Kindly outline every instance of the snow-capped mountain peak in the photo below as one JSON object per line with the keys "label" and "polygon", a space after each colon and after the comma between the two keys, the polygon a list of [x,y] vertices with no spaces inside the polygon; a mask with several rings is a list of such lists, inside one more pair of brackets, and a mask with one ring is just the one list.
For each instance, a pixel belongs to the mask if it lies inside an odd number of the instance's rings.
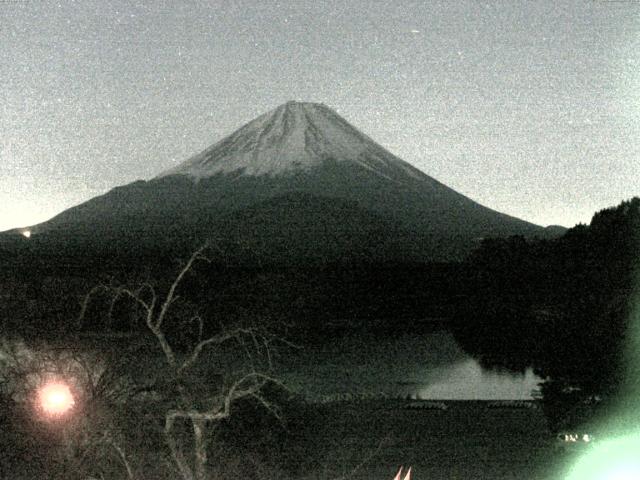
{"label": "snow-capped mountain peak", "polygon": [[244,174],[253,176],[264,175],[275,176],[299,170],[308,170],[329,160],[337,162],[351,162],[386,177],[393,171],[397,174],[399,169],[413,177],[422,176],[420,172],[392,154],[352,126],[334,111],[323,104],[290,101],[258,117],[222,140],[177,166],[161,173],[158,177],[173,175],[186,175],[199,179],[219,174],[240,171]]}
{"label": "snow-capped mountain peak", "polygon": [[[41,240],[48,235],[65,245],[79,245],[111,252],[115,244],[128,248],[136,244],[154,251],[200,245],[209,238],[224,245],[242,244],[244,239],[269,261],[298,262],[332,261],[349,257],[387,261],[461,258],[477,246],[477,238],[515,235],[536,235],[543,231],[540,227],[483,207],[399,159],[355,128],[331,109],[321,104],[289,102],[257,118],[201,153],[150,181],[138,181],[120,187],[65,211],[48,221],[28,229]],[[247,254],[240,252],[240,260]]]}

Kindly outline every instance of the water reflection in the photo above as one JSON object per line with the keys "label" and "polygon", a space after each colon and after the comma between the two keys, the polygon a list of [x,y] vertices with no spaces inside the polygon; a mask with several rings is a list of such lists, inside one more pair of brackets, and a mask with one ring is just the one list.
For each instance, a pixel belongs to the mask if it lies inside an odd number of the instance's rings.
{"label": "water reflection", "polygon": [[464,361],[448,367],[443,371],[441,380],[432,382],[427,386],[419,390],[419,397],[427,399],[446,399],[469,400],[477,399],[490,400],[522,400],[531,399],[531,391],[537,388],[540,378],[535,375],[532,370],[528,369],[521,375],[502,372],[485,371],[475,359],[468,359]]}
{"label": "water reflection", "polygon": [[449,332],[436,332],[418,337],[409,335],[391,338],[343,337],[322,347],[303,350],[293,357],[284,359],[281,368],[280,374],[291,388],[311,397],[341,393],[377,393],[395,397],[407,397],[442,400],[446,399],[465,400],[475,399],[498,400],[520,400],[531,399],[531,393],[540,380],[530,369],[521,374],[488,371],[483,369],[478,362],[464,353]]}

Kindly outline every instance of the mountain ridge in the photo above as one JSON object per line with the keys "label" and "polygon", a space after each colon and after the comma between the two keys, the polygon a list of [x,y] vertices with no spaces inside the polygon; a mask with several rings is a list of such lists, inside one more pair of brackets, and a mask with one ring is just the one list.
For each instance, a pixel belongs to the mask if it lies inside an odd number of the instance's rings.
{"label": "mountain ridge", "polygon": [[[338,255],[338,243],[347,249],[342,253],[347,257],[357,250],[356,239],[368,244],[369,240],[359,235],[357,229],[344,228],[334,221],[332,202],[345,208],[345,219],[362,223],[364,231],[372,225],[396,225],[400,230],[390,227],[385,239],[381,229],[376,230],[381,244],[392,245],[391,237],[412,238],[424,255],[415,257],[416,249],[398,248],[398,258],[411,250],[411,258],[444,260],[463,257],[486,236],[549,236],[542,227],[485,207],[441,183],[390,153],[326,106],[313,103],[289,102],[254,119],[198,154],[146,181],[137,181],[111,190],[28,229],[36,236],[45,234],[60,241],[84,239],[94,243],[101,241],[118,245],[124,237],[129,245],[185,243],[196,245],[214,237],[233,236],[232,232],[248,228],[241,211],[255,207],[262,212],[269,211],[268,202],[295,192],[306,195],[310,202],[281,200],[276,213],[282,217],[285,204],[294,219],[314,218],[329,229],[313,240],[305,232],[287,229],[293,239],[312,243]],[[366,246],[365,251],[385,252],[379,260],[389,260],[384,256],[394,256],[392,249],[377,249]],[[297,226],[313,230],[313,224],[299,220]],[[353,241],[342,238],[346,231],[353,237]],[[304,246],[291,251],[314,251]],[[316,205],[326,205],[324,216]],[[262,222],[266,234],[269,222]],[[353,252],[346,251],[351,244]]]}

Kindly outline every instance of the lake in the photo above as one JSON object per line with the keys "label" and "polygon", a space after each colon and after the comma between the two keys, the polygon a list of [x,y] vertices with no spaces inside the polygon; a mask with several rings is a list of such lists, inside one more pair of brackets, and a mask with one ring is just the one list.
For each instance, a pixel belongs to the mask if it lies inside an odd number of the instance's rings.
{"label": "lake", "polygon": [[313,399],[340,394],[367,394],[439,400],[528,400],[532,398],[531,394],[541,380],[530,368],[522,374],[488,371],[482,368],[477,361],[463,352],[449,332],[440,331],[422,335],[399,335],[382,339],[364,335],[353,335],[337,337],[321,346],[307,347],[291,355],[287,355],[280,359],[279,373],[291,389]]}
{"label": "lake", "polygon": [[[530,369],[521,374],[485,370],[459,347],[452,334],[446,331],[436,331],[425,334],[409,334],[388,336],[352,335],[339,336],[316,346],[293,350],[282,351],[276,363],[276,376],[282,379],[289,388],[313,400],[344,394],[428,399],[435,400],[530,400],[532,392],[541,380]],[[146,354],[136,357],[137,370],[147,379],[163,365],[164,358],[152,340],[150,344],[155,347]],[[104,339],[100,336],[84,337],[82,350],[88,351],[105,349]],[[237,346],[228,345],[223,357],[236,360],[240,366],[243,362],[243,357],[237,357]],[[111,338],[108,343],[113,348],[120,340]],[[128,337],[122,337],[125,344],[133,343]],[[204,369],[208,369],[208,362],[203,361]]]}

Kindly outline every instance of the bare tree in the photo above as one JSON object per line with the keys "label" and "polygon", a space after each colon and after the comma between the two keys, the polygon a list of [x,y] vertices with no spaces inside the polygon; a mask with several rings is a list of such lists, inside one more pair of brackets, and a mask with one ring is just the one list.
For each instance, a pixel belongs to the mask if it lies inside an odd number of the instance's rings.
{"label": "bare tree", "polygon": [[[219,388],[217,394],[203,401],[195,396],[188,387],[187,377],[201,360],[204,351],[234,341],[244,353],[249,353],[249,346],[265,354],[269,363],[271,345],[274,340],[282,340],[263,331],[250,327],[222,328],[215,335],[204,336],[205,325],[203,319],[197,314],[190,317],[187,324],[197,327],[197,339],[186,352],[176,350],[168,337],[167,326],[171,319],[170,311],[179,298],[178,292],[180,285],[198,261],[210,262],[204,254],[205,246],[194,252],[175,278],[164,295],[160,295],[150,283],[141,283],[133,287],[98,285],[87,294],[82,304],[80,320],[84,320],[91,297],[101,291],[111,295],[111,309],[118,299],[127,298],[140,308],[147,331],[151,333],[163,353],[165,363],[161,389],[165,392],[171,392],[171,398],[166,398],[168,406],[164,413],[164,437],[174,463],[183,480],[206,480],[207,446],[207,432],[215,424],[229,417],[235,402],[241,399],[254,399],[279,419],[279,410],[263,393],[265,386],[269,384],[283,385],[277,379],[259,368],[252,362],[241,375]],[[191,425],[193,440],[192,450],[187,452],[176,438],[175,427],[179,420]],[[155,385],[145,389],[153,389],[161,386]]]}

